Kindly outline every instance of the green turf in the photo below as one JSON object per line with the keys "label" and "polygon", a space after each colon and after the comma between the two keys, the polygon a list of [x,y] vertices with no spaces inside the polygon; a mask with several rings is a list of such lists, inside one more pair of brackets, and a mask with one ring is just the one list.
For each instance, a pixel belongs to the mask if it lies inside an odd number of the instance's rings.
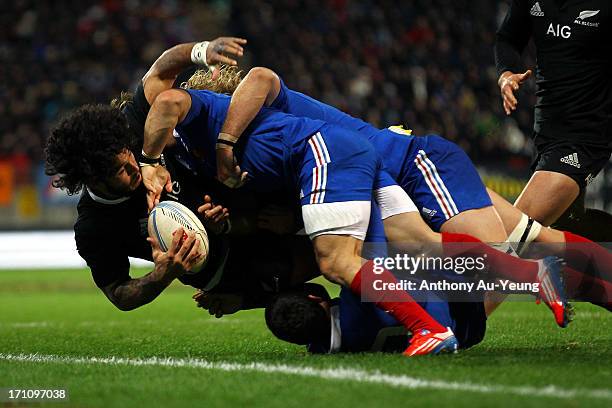
{"label": "green turf", "polygon": [[502,390],[488,393],[426,389],[395,388],[388,385],[359,383],[351,380],[331,380],[287,374],[271,374],[248,371],[229,372],[201,368],[88,364],[60,362],[33,363],[0,360],[0,387],[64,387],[70,391],[70,406],[88,407],[251,406],[383,406],[511,406],[608,407],[612,405],[612,317],[602,309],[578,303],[576,321],[566,330],[557,329],[546,307],[518,301],[503,305],[490,320],[486,340],[478,346],[457,355],[410,359],[395,355],[369,354],[326,356],[309,356],[302,348],[277,341],[265,329],[261,311],[244,312],[219,319],[210,317],[192,304],[190,289],[175,284],[152,304],[128,313],[117,311],[93,285],[87,271],[67,271],[0,271],[0,353],[15,355],[36,353],[43,356],[148,358],[153,357],[194,358],[214,362],[262,363],[323,368],[347,368],[434,380],[506,387],[528,386],[540,389],[549,385],[572,390],[608,390],[603,399],[581,394],[571,398],[519,395]]}

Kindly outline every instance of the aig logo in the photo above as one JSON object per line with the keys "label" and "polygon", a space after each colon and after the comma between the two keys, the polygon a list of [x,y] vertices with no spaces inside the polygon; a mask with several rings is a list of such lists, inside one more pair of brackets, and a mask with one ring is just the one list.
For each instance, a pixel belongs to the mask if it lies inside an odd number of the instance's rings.
{"label": "aig logo", "polygon": [[571,37],[571,27],[569,26],[563,26],[559,24],[554,25],[553,23],[550,23],[546,34],[551,35],[555,37],[561,37],[565,39],[567,39]]}

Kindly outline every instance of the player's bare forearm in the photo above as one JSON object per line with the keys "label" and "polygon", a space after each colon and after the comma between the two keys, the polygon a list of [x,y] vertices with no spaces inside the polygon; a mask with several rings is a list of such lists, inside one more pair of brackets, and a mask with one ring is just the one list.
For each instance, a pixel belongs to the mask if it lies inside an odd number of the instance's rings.
{"label": "player's bare forearm", "polygon": [[123,311],[130,311],[149,303],[159,296],[171,282],[175,279],[176,275],[164,273],[160,268],[156,268],[148,274],[140,278],[130,280],[118,285],[114,284],[104,289],[105,294],[117,308]]}
{"label": "player's bare forearm", "polygon": [[196,42],[191,42],[189,43],[179,44],[165,51],[153,64],[145,77],[150,76],[154,76],[163,79],[169,79],[174,80],[179,73],[190,65],[192,64],[191,57],[191,52]]}
{"label": "player's bare forearm", "polygon": [[238,86],[232,96],[226,119],[220,132],[228,134],[237,138],[241,135],[264,105],[270,105],[278,95],[280,88],[280,81],[277,75],[272,71],[265,68],[258,67],[251,69]]}
{"label": "player's bare forearm", "polygon": [[170,89],[178,74],[192,64],[191,57],[191,51],[196,43],[192,42],[177,45],[165,51],[153,64],[143,78],[143,83],[145,96],[150,105],[152,104],[158,95],[165,90]]}
{"label": "player's bare forearm", "polygon": [[[220,37],[208,42],[197,43],[193,42],[179,44],[163,52],[161,56],[155,61],[143,78],[143,83],[145,96],[150,105],[152,104],[158,95],[163,91],[171,88],[177,76],[184,70],[193,64],[204,65],[224,64],[233,65],[237,65],[236,60],[232,58],[241,57],[243,53],[242,45],[246,45],[246,40],[234,37]],[[205,55],[198,54],[197,50],[203,52]],[[208,47],[203,45],[208,43]]]}
{"label": "player's bare forearm", "polygon": [[167,90],[160,94],[155,100],[146,119],[144,130],[144,137],[143,152],[150,157],[159,157],[167,143],[172,137],[173,130],[177,125],[185,116],[189,110],[191,103],[190,97],[180,90]]}

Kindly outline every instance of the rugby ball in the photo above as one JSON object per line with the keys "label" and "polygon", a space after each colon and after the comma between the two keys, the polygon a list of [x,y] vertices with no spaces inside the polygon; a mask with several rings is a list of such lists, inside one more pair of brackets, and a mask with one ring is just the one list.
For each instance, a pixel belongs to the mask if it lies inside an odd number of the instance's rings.
{"label": "rugby ball", "polygon": [[167,252],[172,242],[174,231],[182,227],[186,231],[195,231],[196,237],[200,242],[200,249],[203,255],[195,266],[186,273],[193,274],[199,272],[204,266],[208,258],[209,246],[209,241],[207,233],[203,225],[197,216],[189,209],[185,206],[177,202],[171,201],[163,201],[156,205],[149,215],[148,222],[148,230],[149,236],[153,237],[158,241],[162,251]]}

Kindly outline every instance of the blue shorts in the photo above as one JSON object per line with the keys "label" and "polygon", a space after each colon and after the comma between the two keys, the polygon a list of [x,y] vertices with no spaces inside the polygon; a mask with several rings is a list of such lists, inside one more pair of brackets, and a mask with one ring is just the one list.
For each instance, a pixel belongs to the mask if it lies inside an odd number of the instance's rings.
{"label": "blue shorts", "polygon": [[[377,308],[374,304],[361,301],[360,297],[352,293],[347,288],[341,288],[339,303],[340,309],[340,321],[342,340],[342,351],[357,352],[370,350],[380,331],[385,328],[399,326],[398,322],[386,312]],[[466,302],[447,302],[434,298],[432,293],[432,300],[425,302],[418,302],[434,319],[442,325],[452,329],[459,343],[459,347],[463,349],[471,347],[481,342],[485,337],[487,319],[482,301]],[[407,347],[407,339],[398,349],[384,347],[389,351],[401,352]]]}
{"label": "blue shorts", "polygon": [[301,205],[354,201],[371,201],[373,196],[372,189],[391,184],[396,184],[387,173],[382,170],[382,163],[370,143],[349,130],[334,126],[325,126],[318,132],[308,139],[300,162],[295,165],[299,167],[298,184],[300,191]]}
{"label": "blue shorts", "polygon": [[438,231],[446,221],[463,211],[491,206],[492,202],[480,177],[466,153],[455,144],[437,135],[430,135],[413,138],[408,156],[405,160],[397,181],[412,199],[426,221],[434,231]]}

